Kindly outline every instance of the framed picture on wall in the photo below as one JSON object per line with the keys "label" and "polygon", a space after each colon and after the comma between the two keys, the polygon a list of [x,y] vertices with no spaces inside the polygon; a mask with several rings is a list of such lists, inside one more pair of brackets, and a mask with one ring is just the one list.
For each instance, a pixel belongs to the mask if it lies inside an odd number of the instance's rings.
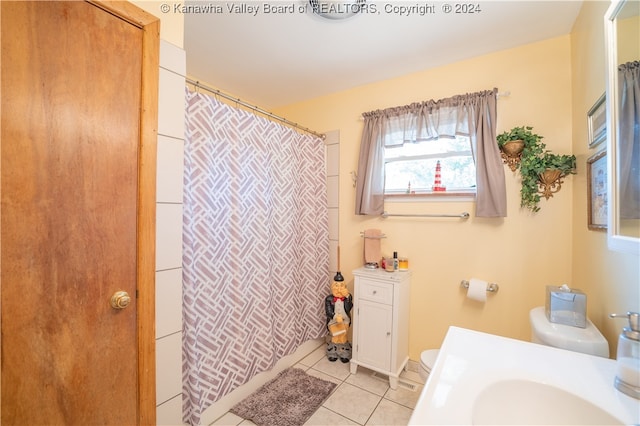
{"label": "framed picture on wall", "polygon": [[606,151],[604,150],[587,159],[587,180],[588,202],[588,228],[592,230],[607,230],[607,213],[608,209],[607,186],[607,172]]}
{"label": "framed picture on wall", "polygon": [[591,149],[605,140],[606,140],[606,113],[605,94],[603,94],[590,109],[588,113],[588,145]]}

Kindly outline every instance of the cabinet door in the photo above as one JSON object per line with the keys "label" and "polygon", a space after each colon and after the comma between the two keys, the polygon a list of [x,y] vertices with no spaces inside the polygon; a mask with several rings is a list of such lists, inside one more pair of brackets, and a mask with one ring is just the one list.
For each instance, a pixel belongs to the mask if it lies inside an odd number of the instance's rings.
{"label": "cabinet door", "polygon": [[357,358],[359,362],[388,371],[390,367],[392,332],[392,306],[386,305],[365,300],[359,300],[358,315]]}

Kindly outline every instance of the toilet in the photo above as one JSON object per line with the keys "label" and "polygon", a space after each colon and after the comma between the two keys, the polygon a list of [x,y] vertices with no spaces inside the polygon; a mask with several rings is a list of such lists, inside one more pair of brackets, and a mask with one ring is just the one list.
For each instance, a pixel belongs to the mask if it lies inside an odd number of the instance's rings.
{"label": "toilet", "polygon": [[431,350],[426,350],[421,353],[420,358],[420,362],[419,373],[421,378],[426,382],[427,379],[436,361],[439,351],[440,350],[434,349],[429,349]]}
{"label": "toilet", "polygon": [[535,307],[530,311],[531,339],[532,342],[554,347],[607,358],[609,357],[609,349],[608,342],[600,332],[588,318],[586,328],[582,328],[549,322],[545,314],[545,306]]}

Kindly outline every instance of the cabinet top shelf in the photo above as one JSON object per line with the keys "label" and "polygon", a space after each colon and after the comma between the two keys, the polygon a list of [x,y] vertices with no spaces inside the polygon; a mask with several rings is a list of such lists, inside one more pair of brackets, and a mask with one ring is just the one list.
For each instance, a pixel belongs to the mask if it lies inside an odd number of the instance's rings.
{"label": "cabinet top shelf", "polygon": [[351,272],[356,276],[378,279],[382,280],[401,281],[411,276],[412,272],[411,270],[401,271],[387,272],[386,270],[379,268],[375,269],[371,269],[363,267],[359,267]]}

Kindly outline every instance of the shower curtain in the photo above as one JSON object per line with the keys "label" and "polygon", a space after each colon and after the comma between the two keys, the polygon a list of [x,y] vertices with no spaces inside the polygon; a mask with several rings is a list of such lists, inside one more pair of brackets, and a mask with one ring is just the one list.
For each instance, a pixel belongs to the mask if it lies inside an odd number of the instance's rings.
{"label": "shower curtain", "polygon": [[271,369],[279,359],[291,353],[302,343],[326,335],[323,301],[329,291],[328,211],[327,207],[324,144],[320,138],[302,135],[290,128],[223,103],[212,97],[187,90],[184,187],[183,243],[183,421],[199,425],[202,412],[213,403],[259,373]]}

